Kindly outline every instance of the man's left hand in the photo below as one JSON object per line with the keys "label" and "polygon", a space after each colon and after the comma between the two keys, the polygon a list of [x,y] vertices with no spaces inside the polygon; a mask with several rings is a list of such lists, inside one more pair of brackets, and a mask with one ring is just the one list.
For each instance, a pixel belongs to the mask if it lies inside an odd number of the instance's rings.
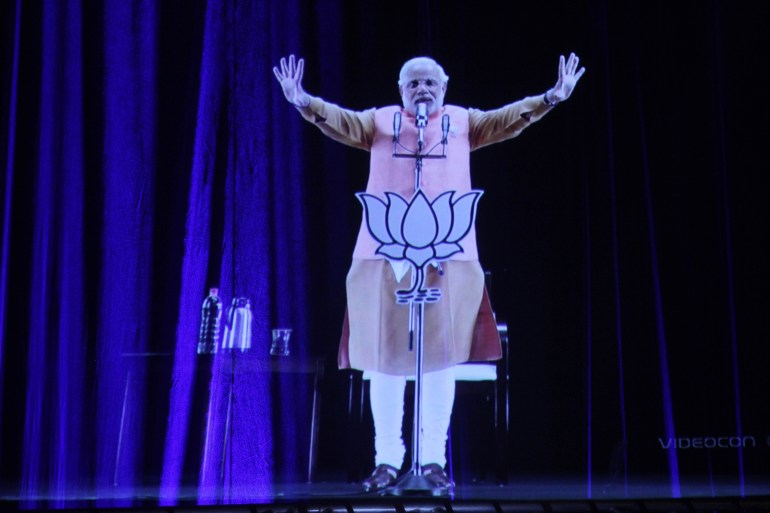
{"label": "man's left hand", "polygon": [[559,62],[558,79],[556,85],[546,93],[547,97],[550,102],[557,103],[566,100],[571,94],[575,86],[585,71],[584,67],[577,70],[579,59],[574,53],[571,53],[566,63],[564,55],[560,56]]}

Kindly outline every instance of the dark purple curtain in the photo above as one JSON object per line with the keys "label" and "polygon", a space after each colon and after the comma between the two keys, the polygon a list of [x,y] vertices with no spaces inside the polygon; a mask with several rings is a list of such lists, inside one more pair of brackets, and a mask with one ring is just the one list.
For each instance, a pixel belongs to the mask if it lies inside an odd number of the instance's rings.
{"label": "dark purple curtain", "polygon": [[[401,3],[213,0],[196,2],[16,0],[2,3],[0,145],[3,157],[0,340],[0,481],[35,506],[35,497],[47,497],[58,505],[88,492],[108,505],[130,504],[143,486],[169,504],[190,495],[202,503],[269,500],[277,483],[303,479],[308,457],[310,387],[303,376],[254,372],[267,361],[271,327],[292,327],[296,362],[326,361],[319,471],[335,477],[342,472],[339,450],[349,440],[345,422],[346,374],[335,371],[336,345],[344,307],[344,279],[361,213],[352,193],[365,188],[368,155],[327,140],[284,101],[270,68],[292,52],[307,59],[305,85],[309,92],[356,110],[398,102],[396,79],[401,62],[415,55],[432,54],[449,72],[449,103],[489,109],[543,91],[554,83],[558,54],[575,50],[589,70],[571,99],[514,140],[473,154],[474,185],[487,191],[478,209],[481,262],[491,273],[493,306],[510,331],[510,471],[518,475],[571,475],[585,483],[586,497],[598,496],[607,482],[637,494],[641,475],[661,477],[673,497],[687,493],[688,482],[713,483],[713,494],[745,494],[765,478],[770,424],[767,407],[768,222],[766,67],[760,63],[769,38],[758,6],[748,2],[577,2],[509,7],[462,2],[451,6],[431,0]],[[219,286],[226,308],[235,296],[251,299],[254,338],[252,351],[196,355],[201,304],[211,286]],[[474,406],[458,402],[453,429],[458,480],[473,478],[472,451],[488,451],[471,420]],[[371,447],[360,449],[368,467]]]}
{"label": "dark purple curtain", "polygon": [[[302,147],[297,118],[288,118],[280,92],[274,89],[271,68],[281,46],[296,46],[296,33],[279,45],[274,34],[253,27],[296,25],[299,11],[292,5],[271,6],[269,2],[215,2],[187,5],[150,2],[109,2],[99,5],[55,1],[12,6],[11,55],[29,59],[27,71],[17,57],[9,63],[6,175],[3,256],[4,338],[19,346],[3,352],[3,381],[15,384],[7,391],[24,404],[4,426],[4,436],[21,438],[20,454],[4,443],[7,461],[19,461],[21,494],[30,497],[45,493],[63,500],[92,487],[100,497],[128,497],[151,476],[160,483],[160,496],[177,498],[186,464],[198,468],[201,501],[208,500],[207,490],[244,487],[255,498],[270,496],[271,480],[299,471],[299,451],[294,439],[309,431],[290,404],[305,400],[306,390],[283,376],[272,395],[269,376],[249,371],[258,359],[266,360],[271,326],[293,327],[295,358],[308,357],[308,306]],[[218,286],[225,301],[241,296],[251,298],[255,352],[196,357],[201,302],[210,286]],[[206,401],[205,424],[191,417],[193,401]],[[191,451],[188,434],[205,432],[205,444]],[[20,136],[35,138],[23,141],[25,163],[13,157]],[[203,373],[205,395],[195,394],[196,373]],[[274,444],[283,443],[281,466],[274,466]],[[18,122],[17,111],[28,107],[29,125]],[[179,34],[163,35],[180,23],[187,23]],[[14,256],[28,255],[29,263],[14,263]],[[279,426],[284,439],[273,437],[273,425]],[[4,364],[7,354],[14,358],[15,369]],[[26,269],[14,282],[13,269]],[[131,499],[105,499],[120,505]],[[19,184],[20,169],[29,182]],[[22,239],[14,231],[30,229]]]}

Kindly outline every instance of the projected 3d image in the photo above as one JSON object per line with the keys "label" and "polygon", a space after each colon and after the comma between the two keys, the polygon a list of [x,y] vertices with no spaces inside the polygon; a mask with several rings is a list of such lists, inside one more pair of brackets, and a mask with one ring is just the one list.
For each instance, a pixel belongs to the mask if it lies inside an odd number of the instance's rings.
{"label": "projected 3d image", "polygon": [[195,508],[247,506],[255,510],[475,508],[550,510],[638,509],[641,501],[663,501],[672,510],[748,509],[769,495],[770,419],[767,409],[768,220],[767,108],[760,95],[768,70],[747,63],[769,42],[758,8],[748,3],[565,2],[548,6],[435,2],[243,1],[12,0],[1,5],[0,148],[3,152],[0,361],[0,506],[29,509]]}

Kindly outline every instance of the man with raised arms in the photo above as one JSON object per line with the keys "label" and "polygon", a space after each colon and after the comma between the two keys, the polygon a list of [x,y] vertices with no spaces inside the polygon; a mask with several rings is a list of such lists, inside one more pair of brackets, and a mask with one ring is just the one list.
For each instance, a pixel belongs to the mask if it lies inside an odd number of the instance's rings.
{"label": "man with raised arms", "polygon": [[[443,139],[441,118],[446,114],[451,122],[445,159],[424,160],[419,187],[430,202],[445,191],[457,191],[458,195],[471,191],[470,152],[481,147],[512,138],[569,97],[585,69],[578,69],[578,59],[573,52],[568,58],[560,57],[556,85],[543,94],[525,98],[495,110],[485,111],[443,104],[449,78],[439,64],[427,56],[410,59],[402,66],[397,84],[402,104],[353,112],[307,94],[302,86],[304,60],[291,56],[272,69],[287,99],[301,115],[332,139],[370,152],[370,169],[366,192],[384,198],[384,192],[395,192],[409,200],[414,192],[414,160],[393,158],[394,114],[399,113],[403,120],[398,138],[402,147],[417,149],[416,117],[419,105],[424,103],[428,121],[424,131],[424,147],[429,150]],[[347,279],[348,314],[339,353],[339,367],[368,371],[370,378],[370,400],[375,430],[375,470],[362,484],[365,491],[377,491],[394,484],[405,457],[402,429],[406,377],[415,373],[415,359],[407,344],[408,308],[395,302],[394,290],[408,288],[410,277],[405,265],[392,264],[376,253],[378,245],[362,222]],[[447,434],[455,395],[454,366],[465,361],[491,361],[501,357],[500,341],[484,286],[484,275],[478,259],[474,228],[461,243],[463,250],[438,267],[428,266],[426,285],[442,289],[442,299],[426,306],[424,323],[423,432],[421,458],[423,474],[439,492],[451,491],[453,484],[445,472]]]}

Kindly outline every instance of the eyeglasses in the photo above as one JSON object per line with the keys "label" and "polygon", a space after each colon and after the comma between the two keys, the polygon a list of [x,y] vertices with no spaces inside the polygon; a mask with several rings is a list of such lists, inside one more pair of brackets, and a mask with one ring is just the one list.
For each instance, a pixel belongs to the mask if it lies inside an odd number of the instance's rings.
{"label": "eyeglasses", "polygon": [[422,82],[427,88],[432,89],[440,86],[440,84],[438,80],[433,79],[429,78],[430,79],[412,80],[406,83],[406,87],[409,89],[417,89]]}

